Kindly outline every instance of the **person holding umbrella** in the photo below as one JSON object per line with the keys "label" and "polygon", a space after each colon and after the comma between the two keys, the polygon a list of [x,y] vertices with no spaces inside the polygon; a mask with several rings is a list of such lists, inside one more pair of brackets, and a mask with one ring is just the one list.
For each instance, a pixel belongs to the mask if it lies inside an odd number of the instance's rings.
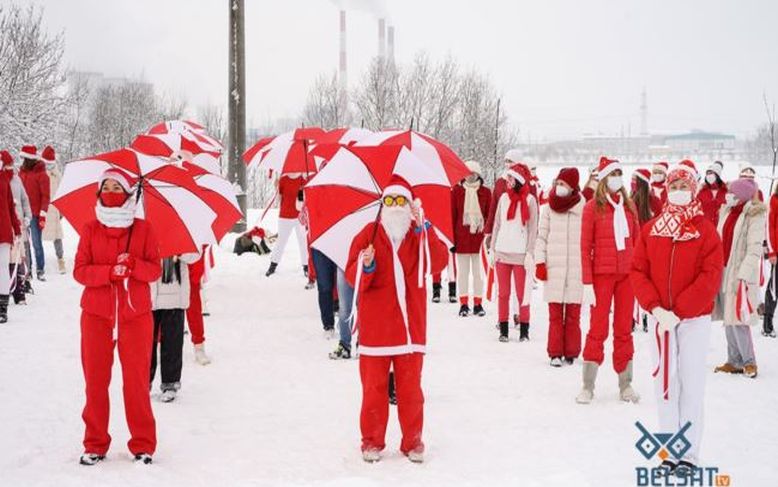
{"label": "person holding umbrella", "polygon": [[278,239],[271,253],[270,260],[270,265],[266,273],[268,277],[274,274],[283,254],[287,241],[294,231],[298,244],[300,258],[305,276],[308,276],[308,253],[305,232],[298,219],[299,214],[302,204],[302,189],[305,183],[305,179],[302,173],[285,173],[278,179],[277,188],[280,201],[279,206],[278,229]]}
{"label": "person holding umbrella", "polygon": [[115,345],[117,345],[122,368],[124,404],[131,437],[127,446],[137,462],[149,465],[156,448],[156,427],[149,396],[150,346],[153,326],[150,284],[160,278],[161,271],[158,241],[148,221],[134,218],[136,205],[135,193],[128,174],[118,169],[112,168],[103,172],[98,181],[98,195],[94,218],[83,226],[74,265],[74,279],[85,287],[81,299],[81,356],[86,388],[86,403],[82,415],[86,428],[83,444],[84,452],[79,460],[82,465],[94,465],[104,459],[112,440],[108,433],[109,415],[109,388]]}
{"label": "person holding umbrella", "polygon": [[380,453],[384,448],[389,409],[388,383],[390,366],[394,369],[399,420],[403,434],[400,450],[413,462],[423,462],[425,448],[422,438],[424,396],[421,387],[421,373],[426,341],[426,288],[417,278],[419,271],[439,272],[447,265],[448,249],[427,221],[422,221],[422,212],[407,181],[394,175],[382,192],[379,221],[367,224],[355,237],[350,247],[346,273],[357,294],[356,316],[359,333],[360,367],[363,395],[360,420],[363,459],[371,463],[380,460]]}

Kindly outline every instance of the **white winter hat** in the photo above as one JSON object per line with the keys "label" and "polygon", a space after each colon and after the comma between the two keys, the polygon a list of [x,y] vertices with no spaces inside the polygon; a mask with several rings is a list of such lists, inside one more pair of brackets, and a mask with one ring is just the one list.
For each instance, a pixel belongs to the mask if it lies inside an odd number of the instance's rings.
{"label": "white winter hat", "polygon": [[739,166],[739,175],[742,176],[744,172],[749,171],[756,175],[756,170],[754,166],[749,162],[742,162]]}
{"label": "white winter hat", "polygon": [[710,171],[714,173],[721,178],[721,174],[723,170],[723,166],[722,162],[718,161],[714,161],[712,164],[707,167],[706,171]]}
{"label": "white winter hat", "polygon": [[521,162],[521,151],[518,149],[509,149],[505,155],[505,159],[512,162],[513,163],[517,163]]}
{"label": "white winter hat", "polygon": [[481,166],[479,162],[473,160],[464,161],[467,168],[472,172],[470,173],[476,173],[481,176]]}

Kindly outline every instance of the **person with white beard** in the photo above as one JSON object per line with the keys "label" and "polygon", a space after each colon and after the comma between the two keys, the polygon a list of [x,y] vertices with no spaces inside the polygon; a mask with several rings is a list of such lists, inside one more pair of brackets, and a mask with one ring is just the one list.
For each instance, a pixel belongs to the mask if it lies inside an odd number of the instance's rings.
{"label": "person with white beard", "polygon": [[423,277],[428,273],[439,272],[447,265],[448,250],[428,221],[422,221],[420,202],[414,201],[410,184],[395,175],[383,192],[378,222],[369,223],[355,237],[350,247],[346,276],[356,292],[356,325],[359,335],[360,371],[363,393],[360,421],[363,459],[371,463],[380,460],[380,453],[384,448],[389,409],[388,383],[390,367],[394,370],[398,415],[403,435],[400,451],[414,463],[422,462],[425,448],[422,438],[424,396],[421,387],[421,373],[426,344],[426,290]]}

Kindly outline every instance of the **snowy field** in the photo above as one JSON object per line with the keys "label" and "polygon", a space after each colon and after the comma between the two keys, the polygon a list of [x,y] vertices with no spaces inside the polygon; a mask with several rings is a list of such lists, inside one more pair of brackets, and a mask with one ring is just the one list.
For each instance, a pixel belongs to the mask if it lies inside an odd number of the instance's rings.
{"label": "snowy field", "polygon": [[[397,451],[401,433],[392,407],[385,454],[381,463],[370,465],[361,461],[358,420],[361,394],[357,361],[329,361],[327,354],[337,343],[323,339],[314,290],[306,291],[293,241],[275,277],[264,278],[268,256],[232,256],[229,236],[222,245],[208,290],[210,317],[206,318],[206,345],[214,363],[206,367],[195,365],[190,342],[185,343],[182,389],[175,403],[153,401],[159,443],[152,467],[134,465],[125,446],[128,438],[121,397],[121,377],[117,359],[111,389],[113,443],[106,462],[91,468],[78,466],[83,428],[80,415],[85,395],[79,353],[79,287],[70,276],[54,275],[53,249],[47,241],[49,282],[34,282],[36,292],[25,309],[10,305],[10,322],[0,326],[0,486],[172,486],[313,485],[350,486],[408,485],[635,486],[635,467],[653,467],[633,447],[640,436],[634,424],[638,420],[655,432],[656,419],[650,374],[652,335],[636,332],[635,388],[644,398],[638,405],[619,402],[617,380],[608,357],[599,374],[594,404],[583,406],[573,402],[581,383],[580,363],[559,369],[550,368],[546,352],[546,310],[540,287],[534,292],[531,342],[518,343],[515,331],[509,344],[497,342],[495,304],[487,303],[488,317],[457,318],[457,304],[431,304],[424,374],[426,463],[414,466]],[[725,338],[720,325],[715,325],[709,348],[703,463],[731,476],[733,486],[773,486],[778,472],[774,458],[778,447],[778,342],[755,334],[759,376],[756,380],[711,373],[714,366],[725,360]],[[70,268],[77,241],[71,231],[65,241]],[[583,317],[584,334],[588,326],[588,316]]]}

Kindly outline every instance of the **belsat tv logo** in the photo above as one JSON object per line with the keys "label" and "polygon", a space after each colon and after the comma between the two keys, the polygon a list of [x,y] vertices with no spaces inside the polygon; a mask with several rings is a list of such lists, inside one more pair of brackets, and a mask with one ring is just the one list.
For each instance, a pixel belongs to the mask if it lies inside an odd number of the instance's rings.
{"label": "belsat tv logo", "polygon": [[730,487],[732,478],[726,474],[721,474],[718,467],[697,467],[687,476],[668,475],[662,470],[657,465],[666,459],[675,463],[682,459],[692,446],[691,441],[684,435],[691,426],[691,422],[687,422],[680,430],[674,433],[650,433],[638,420],[635,424],[641,435],[634,446],[646,460],[653,461],[658,464],[650,468],[644,467],[635,467],[636,485],[640,487],[662,487],[667,486],[680,487],[693,486],[716,487]]}

